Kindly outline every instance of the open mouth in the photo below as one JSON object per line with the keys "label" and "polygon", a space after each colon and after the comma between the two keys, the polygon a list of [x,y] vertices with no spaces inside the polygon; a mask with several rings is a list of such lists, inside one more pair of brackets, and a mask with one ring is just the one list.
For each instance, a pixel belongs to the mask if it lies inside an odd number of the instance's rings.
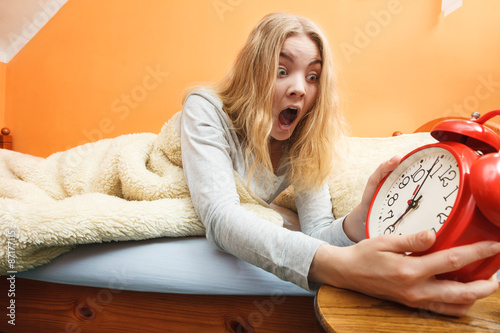
{"label": "open mouth", "polygon": [[291,126],[294,121],[297,117],[298,113],[298,109],[294,107],[290,107],[281,111],[278,117],[280,123],[284,128]]}

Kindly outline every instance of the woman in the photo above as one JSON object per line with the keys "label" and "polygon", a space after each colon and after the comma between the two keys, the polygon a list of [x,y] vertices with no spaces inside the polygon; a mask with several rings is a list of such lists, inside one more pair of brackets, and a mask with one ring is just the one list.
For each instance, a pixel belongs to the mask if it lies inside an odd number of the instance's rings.
{"label": "woman", "polygon": [[[436,280],[434,275],[459,268],[469,263],[500,252],[500,244],[485,242],[419,257],[409,257],[404,253],[426,250],[436,240],[432,231],[409,236],[387,236],[366,240],[364,228],[369,202],[382,178],[397,166],[399,159],[395,158],[382,164],[370,178],[361,203],[346,217],[334,220],[326,178],[334,166],[335,156],[331,152],[342,133],[343,123],[334,93],[336,89],[332,58],[325,38],[319,29],[307,19],[285,14],[272,14],[263,18],[251,33],[228,75],[213,90],[201,89],[190,94],[184,102],[181,125],[181,140],[184,171],[196,211],[206,228],[206,235],[212,245],[273,273],[306,289],[315,290],[322,283],[355,290],[374,296],[392,300],[411,306],[457,316],[463,315],[477,299],[490,295],[499,287],[494,276],[491,280],[466,283]],[[295,232],[275,226],[240,206],[234,177],[242,177],[254,193],[269,203],[291,183],[294,187],[301,232]]]}

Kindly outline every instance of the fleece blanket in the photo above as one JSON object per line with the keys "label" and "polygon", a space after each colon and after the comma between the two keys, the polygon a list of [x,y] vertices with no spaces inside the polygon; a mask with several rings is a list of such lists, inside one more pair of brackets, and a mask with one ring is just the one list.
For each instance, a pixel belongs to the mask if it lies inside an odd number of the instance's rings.
{"label": "fleece blanket", "polygon": [[[0,149],[0,275],[10,271],[22,271],[41,265],[70,250],[78,244],[147,239],[167,236],[172,237],[204,235],[205,231],[194,210],[182,170],[179,125],[180,111],[166,123],[159,134],[144,133],[127,135],[86,144],[63,152],[56,153],[45,159],[7,150]],[[273,223],[280,225],[284,222],[280,215],[246,189],[245,184],[235,172],[238,191],[242,205]]]}
{"label": "fleece blanket", "polygon": [[[81,244],[133,240],[162,237],[201,236],[205,231],[194,210],[183,174],[180,142],[179,123],[180,111],[165,124],[159,134],[146,133],[126,135],[87,144],[54,154],[45,159],[7,150],[0,149],[0,275],[10,271],[23,271],[43,264]],[[343,155],[328,178],[334,217],[340,217],[350,212],[360,201],[367,180],[380,163],[397,154],[403,156],[415,148],[436,141],[427,133],[417,133],[397,137],[377,138],[348,137],[341,143]],[[235,172],[236,183],[241,204],[249,210],[278,225],[283,225],[283,217],[245,188],[245,184]],[[296,212],[293,187],[289,187],[273,203]]]}

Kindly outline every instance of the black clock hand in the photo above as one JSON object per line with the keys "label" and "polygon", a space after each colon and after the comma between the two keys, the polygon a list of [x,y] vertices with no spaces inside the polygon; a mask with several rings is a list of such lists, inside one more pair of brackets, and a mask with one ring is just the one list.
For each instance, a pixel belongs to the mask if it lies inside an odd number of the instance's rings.
{"label": "black clock hand", "polygon": [[401,216],[392,224],[388,226],[385,230],[384,234],[390,233],[388,234],[394,233],[397,228],[404,217],[408,212],[416,207],[419,201],[422,197],[422,195],[415,200],[421,189],[428,178],[430,174],[433,169],[438,163],[440,158],[438,156],[432,165],[427,172],[427,173],[424,179],[421,184],[418,185],[412,197],[408,202],[408,206]]}
{"label": "black clock hand", "polygon": [[413,201],[414,199],[418,194],[426,181],[432,170],[437,164],[439,161],[439,157],[437,157],[430,169],[428,171],[424,179],[420,185],[418,186],[417,190],[414,194],[411,200]]}
{"label": "black clock hand", "polygon": [[397,228],[402,220],[406,215],[409,211],[417,207],[418,203],[422,198],[421,194],[418,199],[414,200],[414,199],[409,200],[408,205],[408,206],[402,215],[392,224],[387,227],[384,233],[385,234],[390,234],[394,233]]}

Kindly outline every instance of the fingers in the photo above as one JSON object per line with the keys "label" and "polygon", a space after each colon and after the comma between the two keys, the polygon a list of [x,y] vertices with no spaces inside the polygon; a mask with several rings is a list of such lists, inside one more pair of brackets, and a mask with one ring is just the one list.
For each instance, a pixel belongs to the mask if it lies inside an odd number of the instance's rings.
{"label": "fingers", "polygon": [[399,165],[401,158],[400,156],[396,155],[389,160],[382,163],[378,167],[369,178],[366,185],[365,190],[362,196],[362,201],[365,205],[365,211],[366,209],[365,216],[368,211],[369,205],[379,185],[383,179]]}
{"label": "fingers", "polygon": [[428,250],[434,243],[436,238],[435,233],[431,230],[427,230],[419,233],[407,235],[397,235],[399,236],[392,235],[382,236],[376,237],[384,240],[381,240],[383,247],[381,250],[385,251],[389,251],[399,253],[418,252],[422,252]]}
{"label": "fingers", "polygon": [[373,296],[391,300],[413,307],[453,316],[464,316],[473,304],[478,300],[494,293],[498,288],[497,275],[492,276],[489,280],[479,280],[466,283],[454,281],[436,279],[436,275],[457,270],[471,263],[500,253],[500,243],[488,241],[448,249],[421,256],[405,256],[406,252],[420,252],[428,250],[435,242],[435,233],[431,231],[425,231],[417,234],[402,236],[393,235],[381,236],[363,241],[352,247],[353,252],[357,258],[351,262],[363,262],[362,267],[370,272],[364,275],[356,270],[354,275],[349,275],[344,282],[347,288],[357,290]]}
{"label": "fingers", "polygon": [[500,253],[500,243],[488,241],[481,242],[449,249],[432,253],[421,257],[416,257],[422,266],[423,272],[429,276],[455,271],[476,261],[481,260]]}
{"label": "fingers", "polygon": [[459,317],[464,316],[472,305],[479,299],[492,295],[498,288],[498,281],[493,277],[488,280],[480,280],[467,283],[463,283],[446,280],[436,280],[432,283],[427,284],[419,293],[421,300],[414,303],[410,302],[406,305],[426,309],[437,313]]}
{"label": "fingers", "polygon": [[493,276],[488,280],[478,280],[466,283],[457,283],[458,288],[459,292],[459,296],[453,299],[453,298],[446,300],[450,303],[460,304],[464,304],[471,303],[479,299],[489,296],[497,291],[499,286],[498,280]]}
{"label": "fingers", "polygon": [[490,278],[489,280],[478,280],[466,283],[448,280],[441,280],[435,279],[430,283],[427,286],[421,293],[422,299],[427,299],[449,304],[472,304],[479,299],[486,297],[496,292],[498,288],[498,282]]}
{"label": "fingers", "polygon": [[[432,276],[455,271],[472,263],[500,253],[500,243],[492,241],[484,241],[435,252],[415,258],[417,262],[415,265],[421,268],[421,276]],[[385,251],[389,251],[398,253],[421,252],[428,250],[435,243],[435,233],[430,230],[415,234],[400,236],[378,236],[381,240],[380,250]]]}
{"label": "fingers", "polygon": [[401,160],[401,156],[397,155],[395,155],[389,160],[384,162],[379,166],[378,170],[380,174],[380,181],[391,172],[398,166]]}
{"label": "fingers", "polygon": [[334,256],[343,260],[347,263],[356,261],[359,265],[334,265],[344,267],[344,271],[339,274],[333,285],[344,288],[356,290],[369,295],[398,302],[411,307],[424,309],[443,314],[459,317],[465,315],[472,305],[478,300],[494,293],[498,287],[497,275],[487,280],[480,280],[464,283],[455,281],[435,279],[435,275],[456,270],[477,260],[483,259],[500,252],[500,245],[494,242],[486,241],[441,251],[421,256],[407,256],[405,252],[420,252],[429,249],[435,242],[435,234],[431,231],[425,231],[417,234],[404,236],[388,235],[362,241],[353,247],[341,248],[346,253]]}
{"label": "fingers", "polygon": [[401,158],[400,156],[396,155],[391,158],[391,159],[384,162],[379,165],[379,166],[371,176],[369,179],[369,182],[378,185],[383,179],[385,177],[391,172],[399,165]]}

